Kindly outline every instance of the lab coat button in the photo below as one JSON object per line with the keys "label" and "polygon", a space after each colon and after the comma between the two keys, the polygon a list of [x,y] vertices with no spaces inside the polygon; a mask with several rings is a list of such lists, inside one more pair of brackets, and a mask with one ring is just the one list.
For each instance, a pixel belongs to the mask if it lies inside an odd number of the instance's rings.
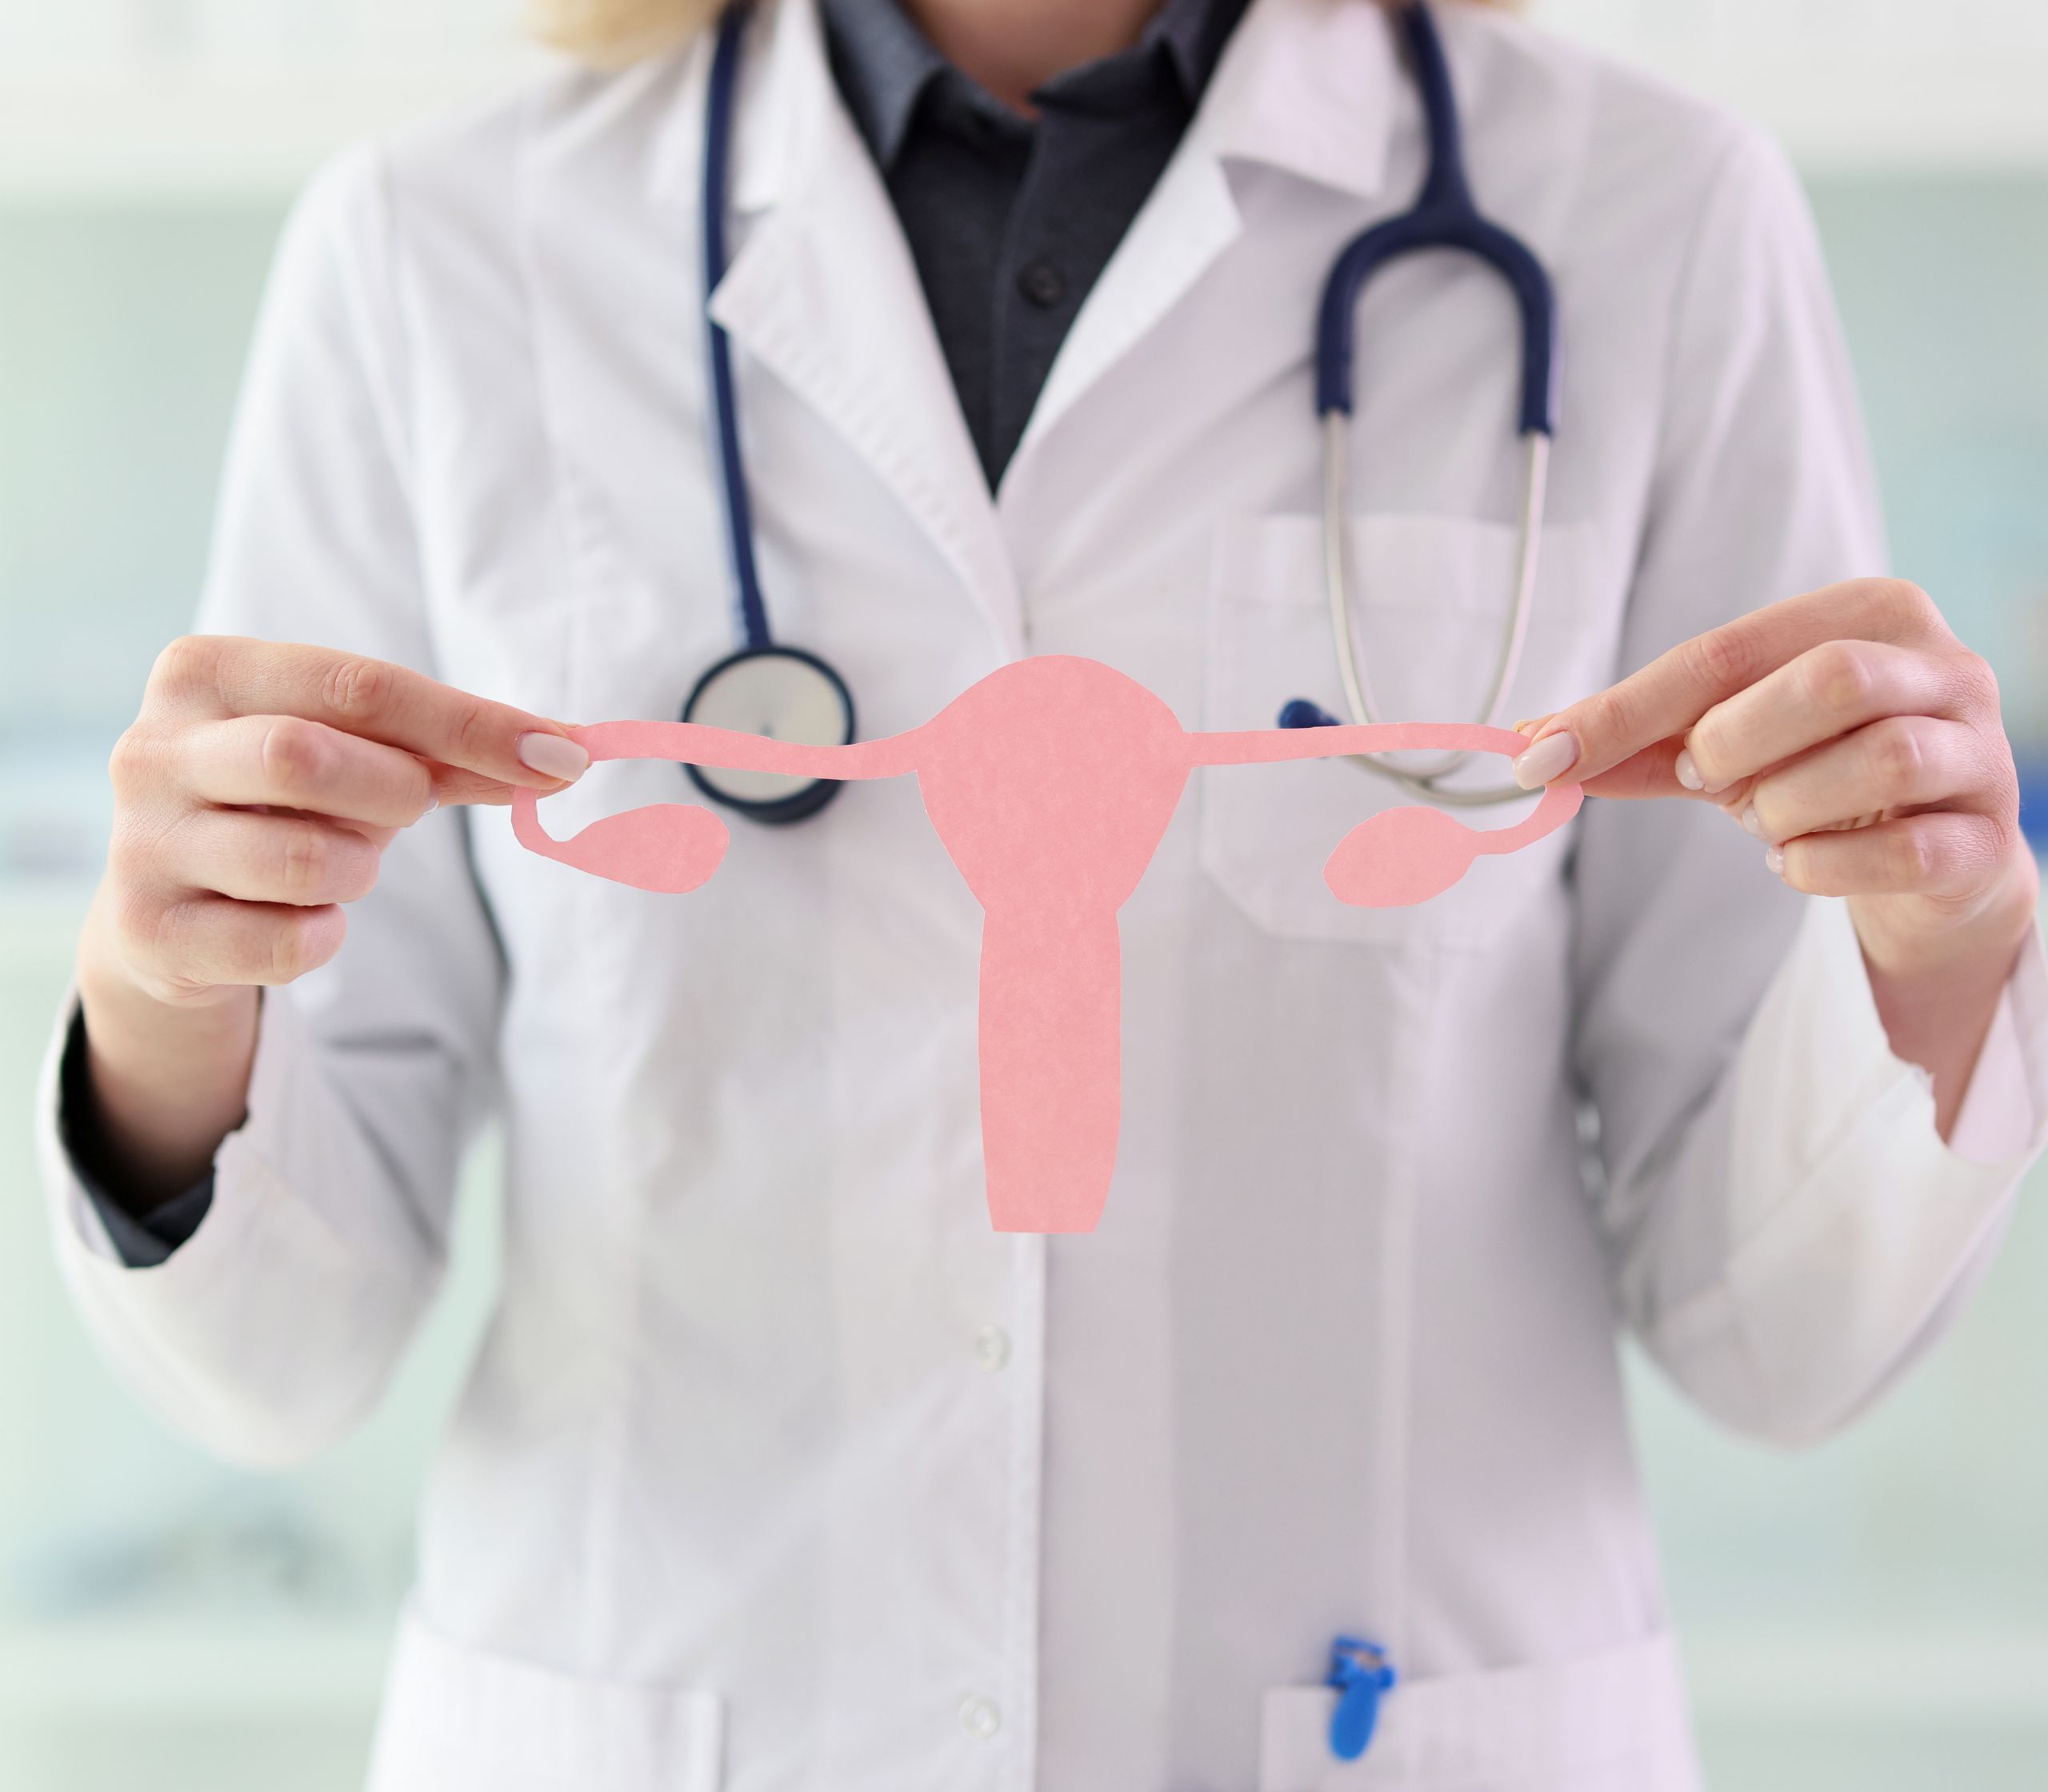
{"label": "lab coat button", "polygon": [[1058,305],[1066,295],[1068,284],[1062,271],[1051,262],[1041,258],[1028,263],[1018,274],[1018,286],[1024,298],[1038,310],[1048,310]]}
{"label": "lab coat button", "polygon": [[1000,1728],[1001,1719],[999,1710],[991,1700],[976,1696],[966,1698],[960,1706],[959,1715],[962,1727],[970,1736],[978,1740],[987,1740],[994,1737]]}
{"label": "lab coat button", "polygon": [[982,1327],[976,1333],[974,1342],[974,1354],[978,1363],[986,1370],[993,1373],[1002,1368],[1010,1358],[1010,1344],[1008,1334],[1002,1327],[991,1324]]}

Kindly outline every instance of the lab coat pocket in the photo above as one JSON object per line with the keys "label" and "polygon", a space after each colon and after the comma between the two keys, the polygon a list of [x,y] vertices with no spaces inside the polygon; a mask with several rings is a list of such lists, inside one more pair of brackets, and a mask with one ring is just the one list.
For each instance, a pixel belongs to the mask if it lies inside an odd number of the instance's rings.
{"label": "lab coat pocket", "polygon": [[[1517,910],[1555,882],[1571,830],[1511,856],[1487,858],[1445,894],[1412,908],[1347,908],[1324,885],[1322,864],[1348,831],[1370,814],[1422,800],[1342,758],[1292,765],[1208,769],[1200,774],[1201,857],[1206,872],[1250,920],[1269,934],[1309,941],[1485,946]],[[1516,543],[1512,528],[1457,518],[1386,514],[1353,518],[1350,544],[1354,641],[1382,721],[1470,722],[1482,706],[1509,623]],[[1322,580],[1320,526],[1313,516],[1230,520],[1219,529],[1211,566],[1203,725],[1210,730],[1270,729],[1288,700],[1306,697],[1340,718],[1346,714]],[[1614,650],[1621,594],[1600,582],[1590,526],[1546,527],[1523,653],[1504,721],[1546,713],[1606,683]],[[1511,782],[1504,758],[1477,755],[1454,779],[1463,786],[1502,786]],[[1530,800],[1455,813],[1465,824],[1486,830],[1506,825],[1534,808]]]}
{"label": "lab coat pocket", "polygon": [[411,1612],[402,1623],[389,1674],[368,1792],[716,1792],[722,1775],[722,1702],[714,1692],[590,1680],[466,1647],[436,1633]]}
{"label": "lab coat pocket", "polygon": [[1372,1744],[1359,1759],[1343,1762],[1331,1754],[1328,1738],[1338,1694],[1322,1686],[1281,1686],[1266,1693],[1262,1714],[1258,1792],[1701,1792],[1676,1642],[1664,1632],[1615,1650],[1521,1667],[1401,1683],[1386,1696]]}

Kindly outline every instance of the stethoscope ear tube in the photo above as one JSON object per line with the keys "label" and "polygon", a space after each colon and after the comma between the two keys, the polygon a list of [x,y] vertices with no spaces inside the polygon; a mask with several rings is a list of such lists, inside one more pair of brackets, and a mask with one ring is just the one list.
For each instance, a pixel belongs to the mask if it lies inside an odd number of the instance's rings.
{"label": "stethoscope ear tube", "polygon": [[[1479,214],[1466,178],[1454,94],[1433,17],[1424,0],[1414,0],[1401,14],[1427,121],[1430,160],[1422,194],[1411,210],[1362,232],[1340,254],[1326,280],[1319,313],[1316,353],[1316,404],[1321,425],[1322,564],[1332,638],[1347,708],[1353,722],[1373,725],[1380,719],[1352,629],[1346,499],[1346,444],[1351,412],[1356,311],[1361,291],[1372,276],[1396,258],[1424,250],[1447,249],[1475,255],[1510,284],[1521,325],[1522,373],[1518,429],[1525,446],[1523,477],[1509,619],[1478,719],[1487,726],[1498,726],[1522,656],[1538,572],[1552,430],[1556,318],[1554,292],[1541,265],[1524,244]],[[1442,804],[1480,807],[1527,796],[1518,786],[1467,792],[1445,790],[1439,783],[1470,758],[1462,753],[1422,767],[1398,767],[1375,755],[1356,756],[1354,762]],[[1314,726],[1321,710],[1298,698],[1282,711],[1282,726]]]}
{"label": "stethoscope ear tube", "polygon": [[1356,311],[1362,290],[1390,262],[1421,250],[1455,250],[1474,256],[1489,266],[1510,286],[1520,322],[1521,376],[1517,433],[1554,434],[1556,311],[1554,289],[1539,261],[1522,241],[1482,215],[1471,194],[1464,167],[1462,128],[1450,73],[1430,7],[1422,0],[1412,0],[1399,14],[1425,110],[1430,158],[1422,192],[1410,210],[1359,234],[1339,254],[1326,280],[1318,312],[1316,360],[1316,410],[1320,417],[1352,410]]}
{"label": "stethoscope ear tube", "polygon": [[[1353,631],[1350,612],[1350,550],[1344,498],[1347,418],[1334,412],[1323,419],[1322,562],[1333,642],[1348,710],[1354,722],[1373,725],[1381,721]],[[1541,433],[1525,437],[1525,470],[1510,617],[1478,722],[1487,726],[1500,726],[1525,645],[1538,568],[1550,439]],[[1425,766],[1399,767],[1376,755],[1354,755],[1351,762],[1439,802],[1454,806],[1482,806],[1522,798],[1530,794],[1516,786],[1469,791],[1445,790],[1438,782],[1470,761],[1470,754],[1459,752]],[[1282,726],[1314,726],[1307,712],[1315,707],[1298,699],[1282,711]]]}

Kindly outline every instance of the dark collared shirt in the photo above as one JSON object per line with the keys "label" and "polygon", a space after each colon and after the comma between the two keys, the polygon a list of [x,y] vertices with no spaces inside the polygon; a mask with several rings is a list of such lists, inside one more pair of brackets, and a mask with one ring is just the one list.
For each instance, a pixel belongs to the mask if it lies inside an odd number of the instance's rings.
{"label": "dark collared shirt", "polygon": [[1077,312],[1178,147],[1247,0],[1168,0],[1130,49],[1063,73],[1033,93],[1035,120],[1014,112],[942,58],[895,0],[822,0],[836,79],[881,171],[917,266],[930,311],[972,438],[992,490],[1000,480]]}
{"label": "dark collared shirt", "polygon": [[[1176,150],[1247,0],[1167,0],[1132,48],[1064,73],[1034,92],[1035,120],[1017,114],[946,61],[894,0],[822,0],[835,78],[882,174],[918,268],[938,340],[991,490],[1001,478],[1075,314]],[[82,1022],[75,1018],[62,1064],[60,1126],[68,1151],[119,1255],[131,1267],[162,1263],[194,1233],[211,1205],[211,1176],[166,1203],[137,1214],[108,1191],[116,1183],[90,1109]]]}

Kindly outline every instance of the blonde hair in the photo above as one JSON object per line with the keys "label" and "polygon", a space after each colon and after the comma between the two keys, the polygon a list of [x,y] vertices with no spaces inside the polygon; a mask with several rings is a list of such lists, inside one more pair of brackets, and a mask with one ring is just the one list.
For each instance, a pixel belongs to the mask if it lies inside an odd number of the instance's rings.
{"label": "blonde hair", "polygon": [[[528,0],[530,28],[542,42],[579,59],[601,66],[618,66],[655,54],[689,38],[714,19],[728,0]],[[1482,0],[1482,3],[1513,6],[1518,0]],[[1399,5],[1403,0],[1379,0],[1379,3]]]}
{"label": "blonde hair", "polygon": [[722,12],[727,0],[528,0],[529,26],[542,43],[599,66],[618,66],[654,54],[693,36]]}

